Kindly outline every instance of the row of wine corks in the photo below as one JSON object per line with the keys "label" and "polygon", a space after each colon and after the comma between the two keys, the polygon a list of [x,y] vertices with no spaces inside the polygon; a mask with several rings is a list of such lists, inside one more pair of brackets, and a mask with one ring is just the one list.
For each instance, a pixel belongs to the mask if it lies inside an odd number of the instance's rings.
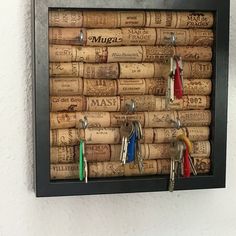
{"label": "row of wine corks", "polygon": [[106,28],[129,27],[149,27],[172,28],[211,28],[214,22],[214,18],[213,13],[209,12],[201,12],[161,11],[98,11],[64,10],[53,10],[49,11],[49,26],[64,27],[75,27],[98,28]]}
{"label": "row of wine corks", "polygon": [[[120,155],[121,145],[115,145],[102,144],[98,145],[85,145],[85,155],[88,162],[120,161]],[[176,150],[172,143],[161,143],[159,144],[141,144],[142,157],[146,160],[159,159],[167,159],[171,158],[171,156],[175,155]],[[77,163],[79,159],[79,146],[67,146],[63,147],[50,147],[50,163],[55,164]],[[211,147],[209,141],[197,141],[192,143],[193,145],[193,149],[191,153],[191,157],[210,157]]]}
{"label": "row of wine corks", "polygon": [[[78,145],[81,139],[85,140],[87,144],[117,144],[121,143],[121,139],[122,139],[119,128],[94,128],[80,129],[73,128],[69,129],[58,129],[50,130],[50,146],[71,146]],[[155,143],[164,143],[173,142],[177,136],[183,133],[188,136],[191,141],[205,141],[209,140],[210,131],[209,127],[185,127],[180,129],[172,128],[143,128],[143,138],[140,143],[150,144]]]}
{"label": "row of wine corks", "polygon": [[[119,162],[96,162],[88,163],[88,177],[92,178],[115,177],[129,176],[152,175],[157,175],[170,174],[170,159],[160,159],[156,160],[144,160],[143,165],[144,163],[144,169],[143,174],[139,172],[138,164],[131,163],[129,164],[123,165]],[[51,179],[79,179],[79,168],[78,164],[51,164],[50,169]],[[204,174],[209,173],[210,169],[210,158],[200,157],[196,157],[198,158],[193,158],[193,162],[195,167],[198,174]]]}
{"label": "row of wine corks", "polygon": [[81,120],[83,120],[86,116],[88,123],[88,128],[100,128],[119,127],[126,121],[139,121],[142,127],[151,128],[160,127],[176,127],[175,121],[179,120],[182,126],[209,126],[211,122],[211,110],[188,110],[186,111],[171,111],[149,112],[136,112],[132,114],[128,114],[119,112],[50,112],[50,128],[53,129],[78,128],[82,128]]}
{"label": "row of wine corks", "polygon": [[[49,28],[49,43],[53,44],[72,45],[95,46],[114,46],[147,45],[151,46],[158,45],[169,45],[174,44],[177,46],[212,46],[213,42],[213,31],[206,29],[174,29],[146,28],[132,28],[110,29],[95,29],[73,28]],[[174,34],[176,37],[175,43],[170,42]]]}
{"label": "row of wine corks", "polygon": [[66,45],[49,45],[49,60],[52,62],[78,62],[95,63],[128,62],[157,62],[166,63],[175,55],[181,57],[183,61],[211,61],[212,57],[212,47],[193,47],[187,46],[183,47],[163,46],[136,46],[102,47],[86,47]]}
{"label": "row of wine corks", "polygon": [[[125,79],[130,78],[154,78],[163,77],[167,78],[170,73],[170,67],[169,63],[91,63],[75,62],[67,63],[57,62],[59,63],[54,62],[49,64],[50,73],[50,77],[81,77],[91,79],[97,78],[104,79],[116,79],[121,78]],[[184,78],[211,78],[212,74],[212,66],[211,62],[184,62],[183,64]]]}
{"label": "row of wine corks", "polygon": [[[159,97],[152,95],[128,95],[124,96],[97,97],[73,96],[50,96],[50,112],[73,111],[112,111],[116,111],[127,112],[127,104],[130,104],[131,101],[134,101],[135,105],[135,111],[162,111],[167,109],[166,102],[166,98],[163,96]],[[184,96],[180,99],[176,99],[168,105],[168,109],[173,110],[209,109],[210,105],[210,96],[194,95],[187,95],[189,96]]]}
{"label": "row of wine corks", "polygon": [[[115,80],[103,79],[94,79],[72,78],[50,78],[50,95],[57,96],[72,96],[76,95],[95,96],[105,96],[128,95],[151,95],[162,96],[166,95],[167,83],[167,79],[165,78],[134,79],[119,79]],[[187,79],[183,78],[183,89],[184,95],[210,95],[212,90],[212,81],[209,79]]]}

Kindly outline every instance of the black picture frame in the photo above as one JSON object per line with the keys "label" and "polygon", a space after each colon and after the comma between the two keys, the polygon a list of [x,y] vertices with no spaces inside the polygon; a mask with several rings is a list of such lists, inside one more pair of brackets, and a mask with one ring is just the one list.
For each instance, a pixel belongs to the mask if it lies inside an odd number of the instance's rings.
{"label": "black picture frame", "polygon": [[227,116],[228,73],[229,28],[229,14],[230,0],[212,0],[123,0],[62,0],[33,0],[32,5],[32,41],[34,89],[33,87],[34,111],[33,117],[34,125],[34,145],[35,167],[35,189],[37,197],[74,195],[95,194],[122,193],[159,191],[167,191],[169,176],[152,176],[136,177],[93,179],[86,184],[77,180],[53,181],[50,180],[50,141],[49,132],[50,128],[49,113],[49,85],[48,30],[48,11],[52,8],[106,9],[142,9],[163,10],[204,11],[211,11],[215,13],[215,19],[214,30],[215,32],[213,68],[213,89],[211,105],[212,111],[211,138],[212,151],[211,156],[211,170],[210,174],[198,176],[194,176],[190,178],[184,178],[176,182],[175,190],[184,190],[214,188],[225,188],[226,160]]}

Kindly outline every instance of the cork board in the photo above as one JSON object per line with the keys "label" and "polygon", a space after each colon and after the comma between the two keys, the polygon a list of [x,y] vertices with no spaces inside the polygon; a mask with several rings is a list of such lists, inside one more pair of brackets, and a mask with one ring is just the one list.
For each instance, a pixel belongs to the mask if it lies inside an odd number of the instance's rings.
{"label": "cork board", "polygon": [[[121,182],[126,181],[131,181],[126,188],[134,181],[139,181],[144,184],[150,181],[162,180],[163,190],[167,190],[171,161],[173,154],[173,143],[178,135],[185,134],[192,141],[193,149],[191,155],[198,175],[187,178],[181,178],[177,180],[175,189],[183,189],[186,182],[194,182],[202,178],[213,177],[216,165],[214,127],[216,123],[215,116],[215,109],[216,77],[215,73],[216,59],[215,55],[217,38],[216,31],[217,22],[214,11],[184,10],[175,10],[167,11],[163,10],[123,9],[119,10],[99,9],[84,9],[78,8],[68,9],[62,8],[48,8],[47,35],[48,60],[47,87],[48,129],[47,144],[48,148],[47,163],[47,177],[50,184],[62,183],[68,186],[72,183],[79,186],[80,190],[75,194],[88,193],[91,186],[96,186],[96,193],[110,192],[99,189],[99,184],[114,185],[114,192],[122,192]],[[126,119],[130,121],[139,121],[142,127],[143,133],[141,143],[144,171],[140,173],[137,163],[128,163],[123,166],[120,162],[120,153],[122,136],[120,130],[121,125]],[[170,72],[170,58],[177,54],[183,60],[183,96],[166,105],[166,96],[168,88],[168,80]],[[80,139],[85,140],[85,153],[88,164],[88,183],[79,180]],[[135,112],[126,114],[127,104],[131,101],[135,101]],[[89,125],[84,130],[81,126],[81,121],[86,117]],[[152,184],[148,187],[143,187],[149,191],[153,191],[161,188]],[[172,121],[181,121],[181,128],[177,128]],[[170,38],[175,35],[175,42],[171,44]],[[61,189],[59,195],[64,195]],[[73,194],[73,187],[70,192]],[[133,186],[138,184],[133,182]]]}

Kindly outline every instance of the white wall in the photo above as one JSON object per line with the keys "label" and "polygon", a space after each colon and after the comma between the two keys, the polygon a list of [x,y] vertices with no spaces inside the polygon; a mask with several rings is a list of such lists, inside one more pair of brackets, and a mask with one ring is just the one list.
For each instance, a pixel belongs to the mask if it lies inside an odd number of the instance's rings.
{"label": "white wall", "polygon": [[30,42],[30,0],[10,0],[1,2],[0,29],[0,142],[0,236],[20,236],[87,235],[172,235],[186,235],[190,234],[194,236],[204,235],[209,236],[214,235],[236,235],[236,134],[236,111],[235,107],[236,99],[236,1],[231,0],[231,28],[230,61],[229,99],[227,177],[227,188],[218,190],[208,190],[177,192],[171,194],[167,192],[95,196],[48,198],[36,199],[32,187],[32,167],[33,163],[32,150],[31,99]]}

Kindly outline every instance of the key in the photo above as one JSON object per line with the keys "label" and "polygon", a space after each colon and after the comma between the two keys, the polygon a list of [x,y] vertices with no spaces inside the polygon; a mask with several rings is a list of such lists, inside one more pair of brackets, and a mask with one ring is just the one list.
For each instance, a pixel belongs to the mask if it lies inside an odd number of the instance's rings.
{"label": "key", "polygon": [[196,168],[195,167],[191,156],[189,154],[189,159],[191,168],[193,175],[195,175],[196,177],[197,173]]}
{"label": "key", "polygon": [[128,144],[127,155],[127,162],[129,163],[135,160],[135,150],[136,152],[135,147],[137,138],[136,134],[136,130],[135,129],[132,135],[129,140]]}
{"label": "key", "polygon": [[167,85],[166,98],[166,106],[167,108],[170,102],[171,104],[174,100],[174,78],[175,68],[174,61],[173,57],[171,57],[170,62],[170,73],[168,77]]}
{"label": "key", "polygon": [[140,173],[142,173],[144,171],[143,158],[142,154],[141,145],[140,141],[143,137],[142,127],[140,122],[139,121],[136,121],[134,122],[135,126],[135,130],[137,135],[136,144],[135,162],[136,164],[137,162],[139,169]]}
{"label": "key", "polygon": [[131,122],[126,122],[121,126],[120,130],[120,134],[122,138],[122,142],[120,155],[120,159],[122,164],[125,164],[127,160],[128,150],[128,143],[134,131],[133,123]]}
{"label": "key", "polygon": [[171,161],[170,174],[169,187],[169,191],[172,192],[174,191],[175,181],[175,158],[176,157],[172,156]]}
{"label": "key", "polygon": [[79,175],[80,181],[83,181],[84,179],[84,140],[81,139],[80,142],[80,150],[79,165]]}
{"label": "key", "polygon": [[88,183],[88,165],[87,160],[84,156],[84,173],[85,179],[85,183]]}

